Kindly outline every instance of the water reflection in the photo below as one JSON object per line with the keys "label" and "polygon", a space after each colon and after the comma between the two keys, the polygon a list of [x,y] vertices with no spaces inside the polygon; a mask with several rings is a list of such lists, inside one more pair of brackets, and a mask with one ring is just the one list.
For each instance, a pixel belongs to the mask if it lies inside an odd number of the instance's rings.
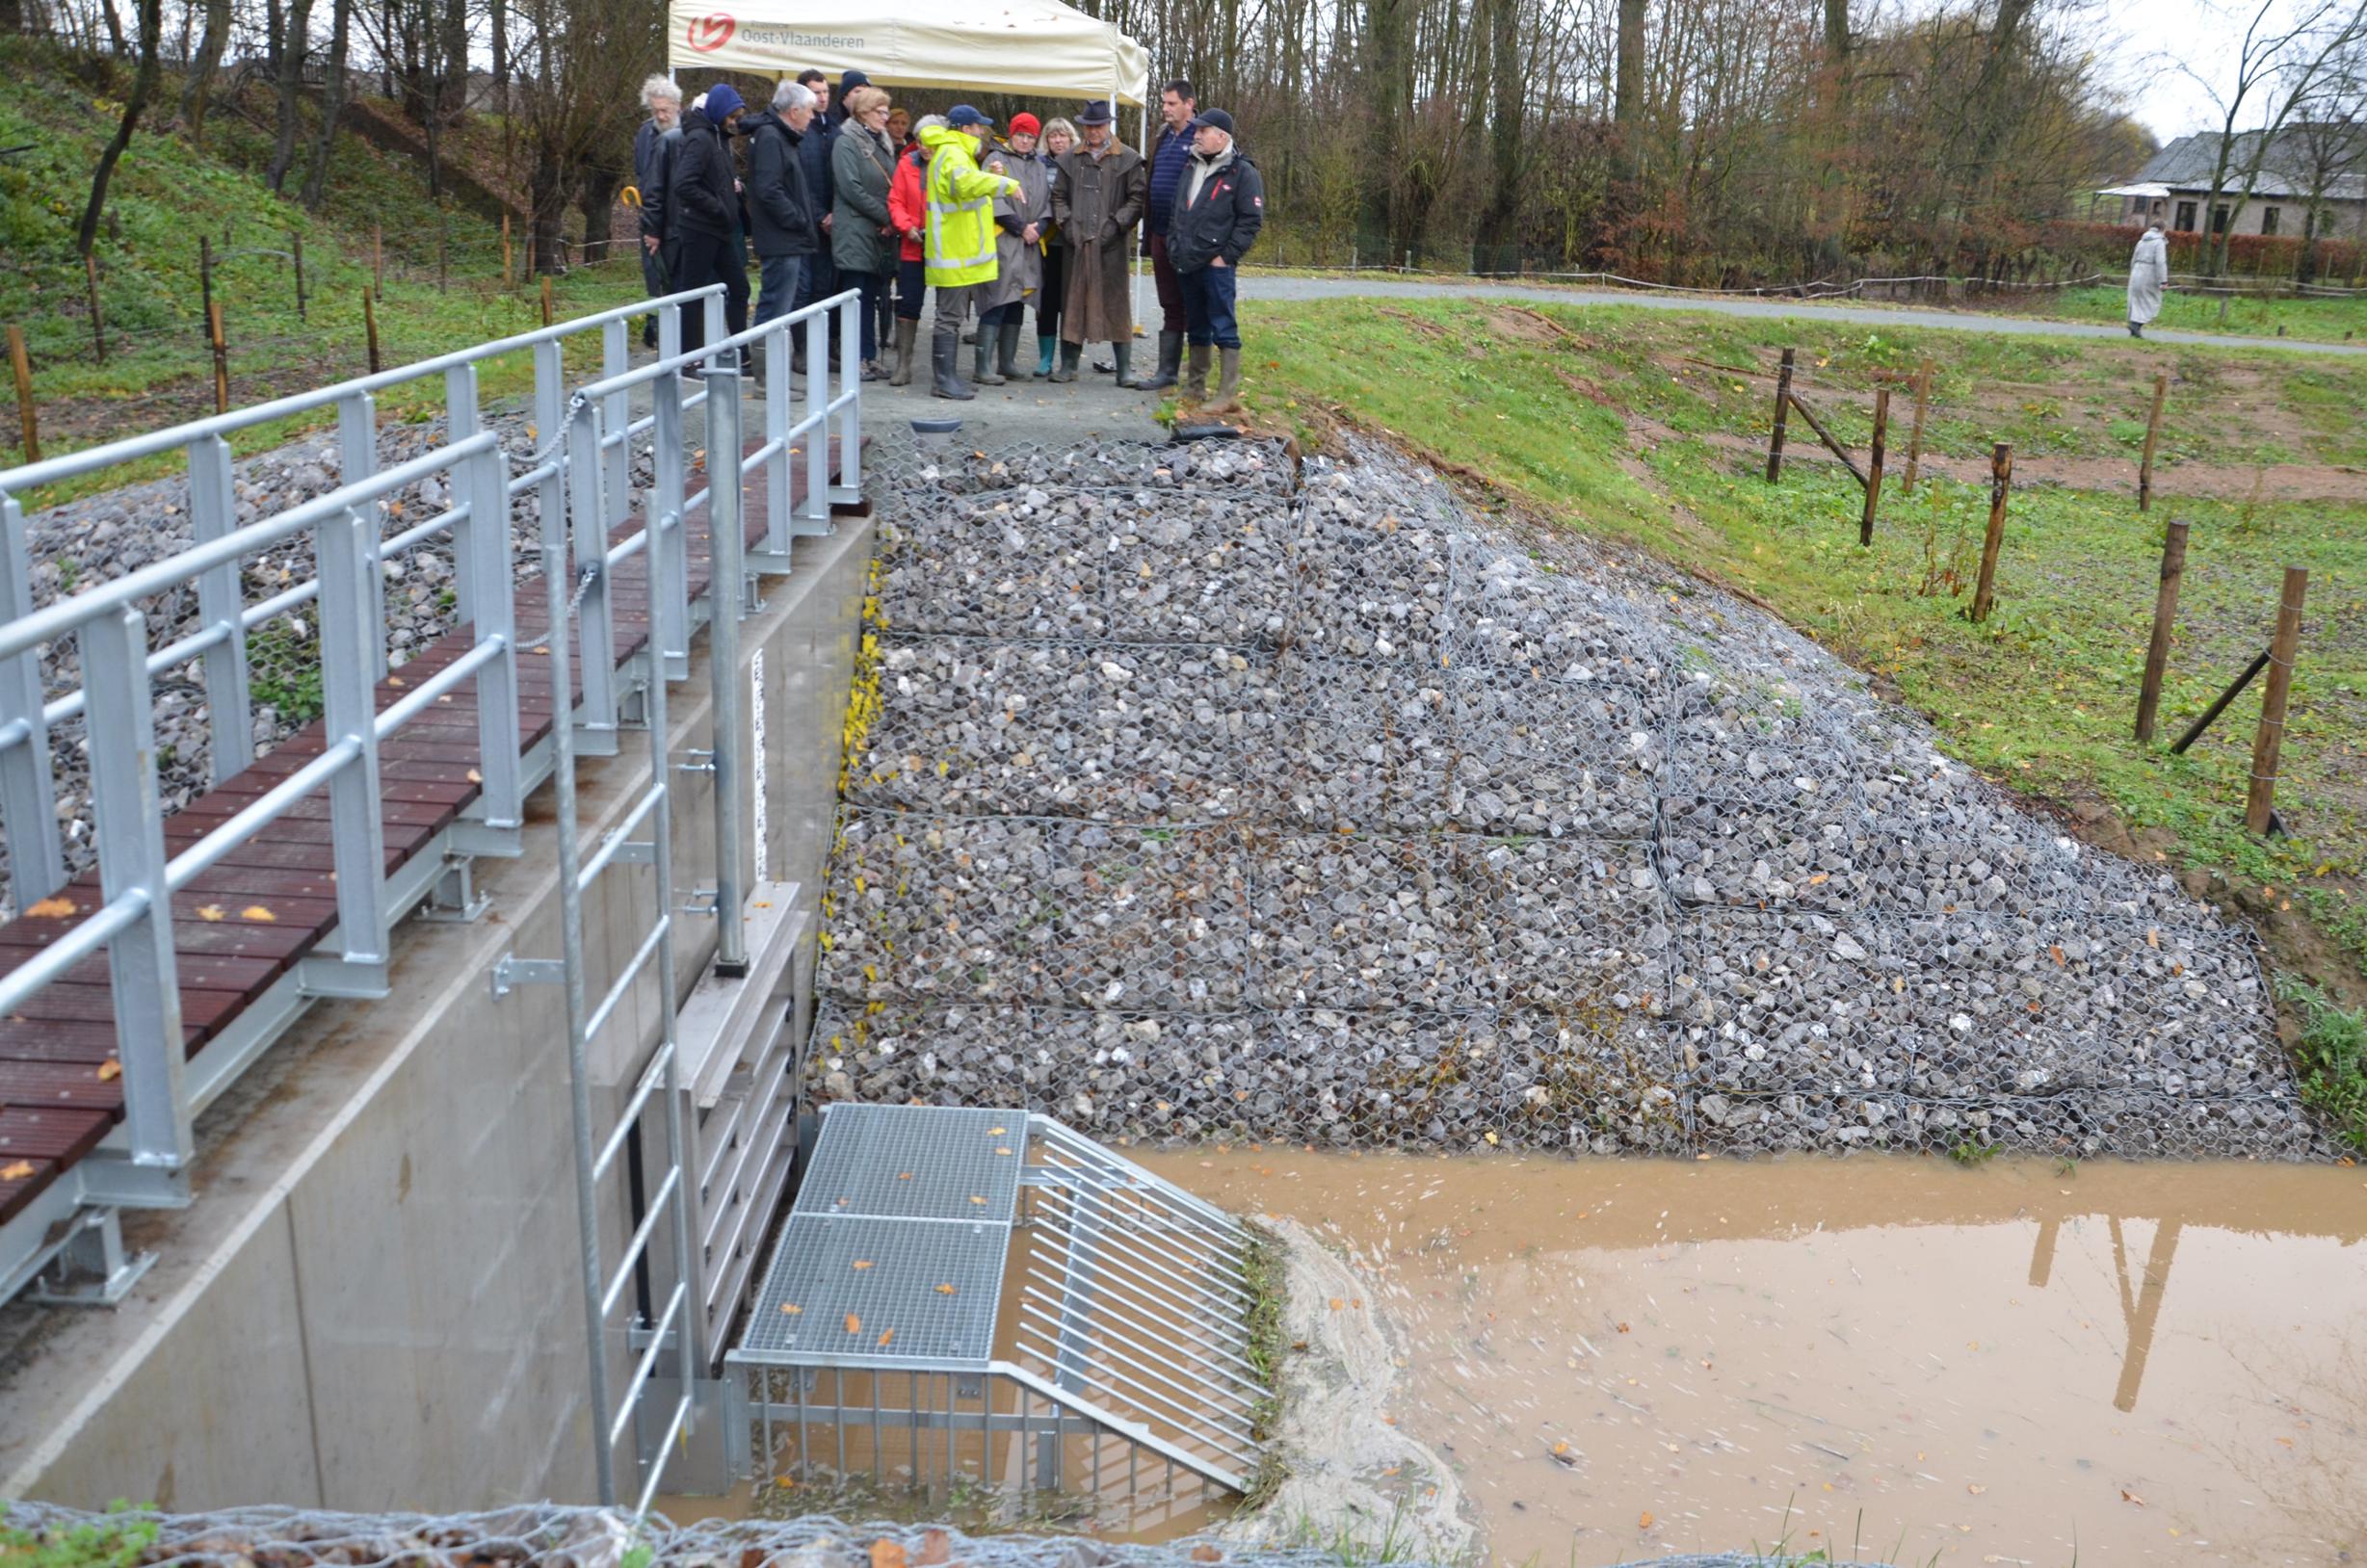
{"label": "water reflection", "polygon": [[1967,1172],[1932,1161],[1666,1163],[1344,1157],[1244,1147],[1146,1161],[1218,1202],[1287,1215],[1323,1231],[1367,1272],[1407,1360],[1405,1424],[1460,1465],[1497,1560],[1607,1563],[1662,1552],[1754,1546],[1920,1562],[2340,1562],[2358,1549],[2367,1492],[2367,1184],[2354,1168],[2003,1164]]}

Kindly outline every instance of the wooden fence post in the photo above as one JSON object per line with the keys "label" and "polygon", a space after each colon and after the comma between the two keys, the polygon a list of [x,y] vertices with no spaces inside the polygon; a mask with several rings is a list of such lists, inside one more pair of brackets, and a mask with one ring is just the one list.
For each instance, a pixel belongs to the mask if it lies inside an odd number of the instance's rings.
{"label": "wooden fence post", "polygon": [[2258,835],[2268,833],[2274,821],[2274,797],[2308,573],[2303,567],[2285,568],[2275,634],[2269,652],[2263,708],[2255,739],[2245,820],[2249,830]]}
{"label": "wooden fence post", "polygon": [[371,374],[376,375],[381,369],[381,357],[379,334],[375,317],[374,301],[369,289],[362,290],[362,302],[366,335],[368,367]]}
{"label": "wooden fence post", "polygon": [[297,310],[302,321],[306,318],[306,305],[302,241],[301,234],[291,231],[290,238],[293,262]]}
{"label": "wooden fence post", "polygon": [[1871,546],[1883,476],[1887,422],[1891,388],[1886,384],[1877,388],[1868,468],[1865,478],[1864,507],[1861,518],[1860,546]]}
{"label": "wooden fence post", "polygon": [[2158,373],[2156,378],[2143,452],[2139,480],[2138,498],[2141,513],[2149,510],[2152,482],[2152,469],[2157,445],[2159,427],[2165,405],[2168,382],[2167,373]]}
{"label": "wooden fence post", "polygon": [[2182,580],[2188,538],[2188,523],[2174,519],[2168,523],[2150,640],[2144,666],[2135,727],[2136,740],[2149,744],[2154,738],[2160,693],[2166,671]]}
{"label": "wooden fence post", "polygon": [[14,324],[7,327],[7,340],[20,414],[20,429],[26,462],[34,462],[39,459],[38,424],[29,361],[21,328]]}
{"label": "wooden fence post", "polygon": [[95,256],[93,252],[85,255],[89,303],[97,363],[104,364],[106,356],[106,351]]}
{"label": "wooden fence post", "polygon": [[502,265],[501,278],[503,287],[508,287],[512,279],[513,270],[513,256],[510,216],[506,210],[502,215],[500,230]]}
{"label": "wooden fence post", "polygon": [[1778,481],[1781,468],[1795,363],[1795,349],[1785,348],[1781,353],[1775,396],[1773,426],[1765,473],[1766,481],[1772,483]]}
{"label": "wooden fence post", "polygon": [[209,325],[215,386],[215,398],[218,414],[227,412],[229,390],[226,356],[226,346],[221,301],[215,301],[209,305]]}
{"label": "wooden fence post", "polygon": [[1914,383],[1915,395],[1907,462],[1900,486],[1902,495],[1911,494],[1919,474],[1920,459],[1933,369],[1932,359],[1925,357],[1920,363]]}
{"label": "wooden fence post", "polygon": [[1998,443],[1993,446],[1990,511],[1985,540],[1975,597],[1969,617],[1976,625],[1986,620],[1993,605],[1994,575],[2000,552],[2012,479],[2012,450],[2010,444]]}
{"label": "wooden fence post", "polygon": [[383,280],[382,223],[374,220],[372,241],[374,280],[373,293],[377,299],[382,300]]}
{"label": "wooden fence post", "polygon": [[553,325],[555,316],[551,274],[544,273],[540,278],[540,302],[541,324],[546,327]]}

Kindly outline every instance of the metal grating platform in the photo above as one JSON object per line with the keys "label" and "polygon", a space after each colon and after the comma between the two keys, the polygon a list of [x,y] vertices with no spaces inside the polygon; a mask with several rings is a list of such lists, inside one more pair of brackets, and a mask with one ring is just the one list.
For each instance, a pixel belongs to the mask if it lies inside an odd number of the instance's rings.
{"label": "metal grating platform", "polygon": [[1217,1488],[1241,1493],[1263,1457],[1257,1413],[1269,1393],[1249,1365],[1252,1236],[1235,1219],[1045,1117],[1021,1111],[841,1105],[827,1108],[810,1164],[732,1363],[733,1440],[747,1474],[805,1476],[818,1463],[844,1477],[855,1470],[1061,1489],[1125,1475],[1129,1493],[1142,1456]]}

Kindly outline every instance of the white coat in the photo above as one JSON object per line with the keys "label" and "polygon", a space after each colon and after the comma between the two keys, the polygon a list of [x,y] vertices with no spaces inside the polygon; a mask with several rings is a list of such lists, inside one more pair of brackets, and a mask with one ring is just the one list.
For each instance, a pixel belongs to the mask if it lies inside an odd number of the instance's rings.
{"label": "white coat", "polygon": [[2166,238],[2159,228],[2149,228],[2139,241],[2133,253],[2127,288],[2128,320],[2140,325],[2151,322],[2160,312],[2169,271]]}

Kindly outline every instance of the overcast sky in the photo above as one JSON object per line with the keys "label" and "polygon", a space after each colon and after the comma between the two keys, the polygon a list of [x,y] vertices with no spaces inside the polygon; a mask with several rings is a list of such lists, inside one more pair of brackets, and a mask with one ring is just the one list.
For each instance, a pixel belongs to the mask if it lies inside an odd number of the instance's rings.
{"label": "overcast sky", "polygon": [[[2207,75],[2222,92],[2232,87],[2234,44],[2242,26],[2256,11],[2258,0],[2233,0],[2223,8],[2207,0],[2149,0],[2141,8],[2119,0],[2105,0],[2094,12],[2114,81],[2126,91],[2133,116],[2164,143],[2183,134],[2219,128],[2220,113],[2209,91],[2173,61]],[[2253,124],[2249,101],[2243,129]]]}

